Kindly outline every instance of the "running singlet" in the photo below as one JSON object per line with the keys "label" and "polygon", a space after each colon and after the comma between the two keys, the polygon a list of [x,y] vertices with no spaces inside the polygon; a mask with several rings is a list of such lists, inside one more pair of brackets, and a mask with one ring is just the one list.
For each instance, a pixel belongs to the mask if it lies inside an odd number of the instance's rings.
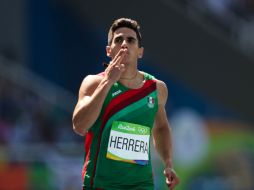
{"label": "running singlet", "polygon": [[84,189],[88,189],[95,188],[107,190],[136,190],[154,190],[150,152],[150,143],[151,131],[155,118],[156,113],[158,109],[158,102],[156,84],[154,77],[144,72],[144,77],[145,81],[143,86],[138,89],[130,89],[117,82],[111,88],[104,102],[101,113],[93,126],[89,130],[85,137],[85,148],[84,163],[82,172],[83,186]]}

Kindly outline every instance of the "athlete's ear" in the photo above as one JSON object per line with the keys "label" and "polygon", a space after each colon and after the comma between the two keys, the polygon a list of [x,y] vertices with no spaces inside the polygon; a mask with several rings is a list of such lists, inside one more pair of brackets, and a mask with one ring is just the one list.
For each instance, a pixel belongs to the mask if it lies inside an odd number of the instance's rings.
{"label": "athlete's ear", "polygon": [[138,54],[138,58],[142,58],[144,53],[144,49],[145,48],[141,47],[140,46]]}
{"label": "athlete's ear", "polygon": [[111,47],[110,46],[106,46],[106,52],[108,57],[111,57]]}

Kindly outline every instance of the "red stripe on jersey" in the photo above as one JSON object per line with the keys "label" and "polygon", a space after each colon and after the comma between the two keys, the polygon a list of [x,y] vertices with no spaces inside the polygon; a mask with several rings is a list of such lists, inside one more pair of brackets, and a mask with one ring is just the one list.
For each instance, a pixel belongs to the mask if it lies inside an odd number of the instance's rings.
{"label": "red stripe on jersey", "polygon": [[90,131],[86,134],[84,146],[86,154],[85,161],[85,163],[83,167],[82,174],[82,179],[84,182],[84,179],[86,172],[88,164],[90,157],[90,150],[93,138],[93,132]]}
{"label": "red stripe on jersey", "polygon": [[105,122],[106,123],[109,118],[118,111],[129,105],[134,102],[137,101],[142,98],[149,94],[156,89],[156,82],[152,80],[147,80],[143,87],[140,89],[132,89],[124,93],[119,95],[117,98],[113,99],[107,107],[103,116],[103,122]]}

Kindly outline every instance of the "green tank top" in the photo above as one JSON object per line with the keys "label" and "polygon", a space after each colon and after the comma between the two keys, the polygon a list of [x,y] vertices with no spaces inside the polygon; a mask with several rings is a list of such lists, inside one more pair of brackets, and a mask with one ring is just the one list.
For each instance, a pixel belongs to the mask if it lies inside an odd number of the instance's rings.
{"label": "green tank top", "polygon": [[158,108],[158,102],[156,84],[154,77],[144,72],[145,83],[140,89],[129,89],[117,81],[111,88],[105,100],[100,114],[97,120],[89,130],[85,137],[85,146],[84,163],[82,172],[83,186],[85,188],[99,188],[107,190],[122,190],[126,189],[130,190],[154,190],[152,170],[150,155],[150,135]]}

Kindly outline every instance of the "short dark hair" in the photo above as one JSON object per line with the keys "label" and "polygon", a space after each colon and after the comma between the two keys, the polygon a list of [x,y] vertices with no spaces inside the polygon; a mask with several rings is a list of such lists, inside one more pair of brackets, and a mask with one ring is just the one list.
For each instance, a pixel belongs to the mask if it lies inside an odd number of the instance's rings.
{"label": "short dark hair", "polygon": [[120,19],[116,19],[111,26],[108,33],[108,44],[109,46],[112,42],[114,33],[117,29],[124,27],[130,28],[130,29],[134,30],[137,36],[138,40],[138,46],[141,47],[141,41],[142,39],[140,31],[140,26],[137,21],[134,20],[129,18],[118,18]]}

